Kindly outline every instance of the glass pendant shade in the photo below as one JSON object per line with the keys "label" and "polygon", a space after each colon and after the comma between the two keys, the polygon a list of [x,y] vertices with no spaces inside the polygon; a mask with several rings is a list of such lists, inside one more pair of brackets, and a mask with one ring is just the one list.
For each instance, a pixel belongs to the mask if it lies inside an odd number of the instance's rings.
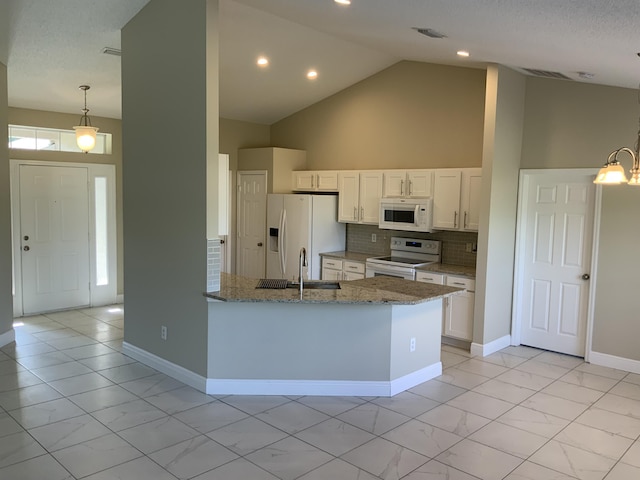
{"label": "glass pendant shade", "polygon": [[640,171],[633,171],[632,169],[632,174],[631,178],[628,183],[628,185],[636,186],[640,186]]}
{"label": "glass pendant shade", "polygon": [[76,133],[76,139],[78,147],[84,152],[87,153],[95,147],[96,143],[96,134],[99,129],[97,127],[87,126],[73,126]]}
{"label": "glass pendant shade", "polygon": [[610,163],[601,168],[596,177],[593,183],[600,184],[614,184],[627,183],[628,181],[623,168],[618,161],[614,163]]}

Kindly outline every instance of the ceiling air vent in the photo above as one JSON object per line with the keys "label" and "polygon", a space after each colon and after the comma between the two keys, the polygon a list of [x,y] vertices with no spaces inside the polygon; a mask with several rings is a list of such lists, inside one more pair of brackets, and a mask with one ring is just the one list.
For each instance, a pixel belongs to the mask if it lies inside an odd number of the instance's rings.
{"label": "ceiling air vent", "polygon": [[435,38],[438,39],[443,38],[447,38],[447,36],[430,28],[412,27],[415,30],[421,34],[422,34],[431,38]]}
{"label": "ceiling air vent", "polygon": [[522,68],[522,70],[532,75],[545,78],[563,79],[567,80],[571,80],[571,78],[563,74],[564,73],[543,70],[537,69],[526,68]]}
{"label": "ceiling air vent", "polygon": [[105,47],[102,49],[102,53],[104,54],[116,56],[121,56],[121,50],[115,48],[109,47]]}

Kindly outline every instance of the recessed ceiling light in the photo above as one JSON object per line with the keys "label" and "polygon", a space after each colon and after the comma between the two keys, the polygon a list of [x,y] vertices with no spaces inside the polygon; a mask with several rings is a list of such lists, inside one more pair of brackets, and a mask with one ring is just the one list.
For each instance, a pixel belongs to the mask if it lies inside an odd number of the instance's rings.
{"label": "recessed ceiling light", "polygon": [[318,77],[318,73],[317,71],[312,69],[307,72],[307,78],[311,80],[313,80],[317,78]]}
{"label": "recessed ceiling light", "polygon": [[261,67],[265,67],[268,66],[269,62],[269,61],[266,57],[262,56],[257,59],[257,65]]}
{"label": "recessed ceiling light", "polygon": [[461,50],[457,52],[457,55],[463,57],[469,57],[470,55],[469,51]]}
{"label": "recessed ceiling light", "polygon": [[336,3],[342,5],[349,5],[351,4],[351,0],[334,0],[335,2]]}

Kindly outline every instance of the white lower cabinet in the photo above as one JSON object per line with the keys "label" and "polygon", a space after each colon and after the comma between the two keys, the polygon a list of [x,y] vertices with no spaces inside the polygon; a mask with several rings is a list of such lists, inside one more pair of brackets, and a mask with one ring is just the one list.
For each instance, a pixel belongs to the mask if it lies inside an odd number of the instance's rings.
{"label": "white lower cabinet", "polygon": [[365,263],[356,261],[344,260],[328,257],[323,257],[322,264],[322,280],[338,281],[343,280],[357,280],[365,278]]}
{"label": "white lower cabinet", "polygon": [[445,336],[467,341],[472,341],[473,335],[474,304],[475,300],[475,280],[465,277],[461,277],[453,275],[446,275],[427,272],[417,272],[416,280],[421,282],[452,286],[466,289],[464,291],[446,298],[443,303],[443,320],[442,335]]}

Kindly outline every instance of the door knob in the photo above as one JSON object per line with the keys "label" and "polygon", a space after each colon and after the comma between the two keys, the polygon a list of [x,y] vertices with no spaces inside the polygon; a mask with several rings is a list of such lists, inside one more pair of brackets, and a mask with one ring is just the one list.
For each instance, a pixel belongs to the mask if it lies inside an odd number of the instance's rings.
{"label": "door knob", "polygon": [[27,235],[26,235],[23,237],[25,241],[28,241],[29,240],[29,236]]}
{"label": "door knob", "polygon": [[262,242],[258,242],[257,245],[258,247],[262,247],[263,245],[263,243]]}
{"label": "door knob", "polygon": [[581,278],[584,280],[588,280],[590,279],[590,275],[588,273],[584,273],[586,274],[583,274]]}
{"label": "door knob", "polygon": [[25,251],[29,251],[30,249],[30,247],[28,246],[24,246],[23,249]]}

